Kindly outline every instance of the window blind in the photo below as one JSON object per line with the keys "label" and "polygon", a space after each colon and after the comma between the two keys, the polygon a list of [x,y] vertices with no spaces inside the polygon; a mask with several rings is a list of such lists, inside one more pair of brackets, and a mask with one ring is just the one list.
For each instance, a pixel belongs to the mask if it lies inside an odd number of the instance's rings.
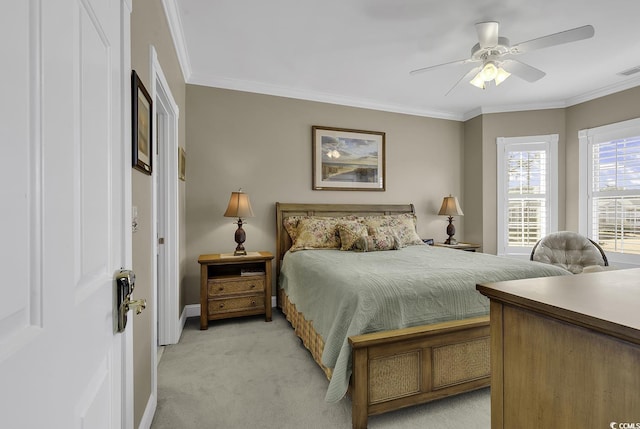
{"label": "window blind", "polygon": [[592,196],[591,203],[592,217],[591,234],[606,251],[612,251],[621,253],[640,254],[640,136],[598,143],[592,144]]}
{"label": "window blind", "polygon": [[547,150],[527,150],[525,151],[508,151],[507,158],[508,186],[507,190],[508,206],[508,217],[507,221],[509,246],[532,246],[546,233],[547,217],[547,207],[546,203],[548,190],[547,181]]}

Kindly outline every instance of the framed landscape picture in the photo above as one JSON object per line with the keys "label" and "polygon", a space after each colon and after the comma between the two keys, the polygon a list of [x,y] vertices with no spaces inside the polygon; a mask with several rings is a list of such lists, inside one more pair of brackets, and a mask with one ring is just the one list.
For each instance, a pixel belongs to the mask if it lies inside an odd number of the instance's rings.
{"label": "framed landscape picture", "polygon": [[150,96],[135,71],[132,71],[132,159],[133,167],[149,175],[152,173],[152,127],[151,123],[152,113],[152,101]]}
{"label": "framed landscape picture", "polygon": [[312,126],[313,180],[313,190],[345,190],[384,191],[386,186],[385,173],[385,132],[379,132],[316,126]]}

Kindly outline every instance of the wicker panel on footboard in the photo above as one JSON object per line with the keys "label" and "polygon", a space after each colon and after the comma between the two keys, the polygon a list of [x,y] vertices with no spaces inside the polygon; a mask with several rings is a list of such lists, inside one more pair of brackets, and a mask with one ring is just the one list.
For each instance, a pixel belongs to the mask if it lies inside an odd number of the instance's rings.
{"label": "wicker panel on footboard", "polygon": [[353,372],[351,380],[352,418],[354,428],[366,428],[368,416],[382,413],[489,386],[490,379],[489,318],[485,317],[461,320],[350,337],[349,339],[353,352]]}

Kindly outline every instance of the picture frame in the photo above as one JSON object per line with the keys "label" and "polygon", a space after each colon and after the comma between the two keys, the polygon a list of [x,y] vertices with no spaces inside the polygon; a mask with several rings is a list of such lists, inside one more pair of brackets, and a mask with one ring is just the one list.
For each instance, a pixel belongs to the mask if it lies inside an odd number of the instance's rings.
{"label": "picture frame", "polygon": [[313,190],[375,191],[386,191],[386,164],[385,147],[386,133],[382,132],[319,126],[313,125],[312,130],[312,160]]}
{"label": "picture frame", "polygon": [[180,180],[185,181],[186,181],[186,154],[184,148],[180,147],[178,147],[178,176]]}
{"label": "picture frame", "polygon": [[152,175],[152,116],[153,104],[150,96],[136,72],[132,69],[132,95],[131,99],[132,103],[132,164],[134,168],[148,175]]}

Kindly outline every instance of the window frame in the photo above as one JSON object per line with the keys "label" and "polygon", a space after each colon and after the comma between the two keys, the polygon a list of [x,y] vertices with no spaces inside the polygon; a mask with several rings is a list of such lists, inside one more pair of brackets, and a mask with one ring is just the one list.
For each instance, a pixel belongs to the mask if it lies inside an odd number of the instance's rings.
{"label": "window frame", "polygon": [[546,233],[555,232],[558,228],[558,148],[559,134],[512,137],[500,137],[496,138],[497,151],[497,254],[501,256],[508,256],[528,259],[534,246],[508,246],[508,212],[507,214],[509,196],[507,187],[508,185],[506,165],[508,152],[528,150],[545,150],[547,154],[547,182],[548,186],[546,202],[547,210]]}
{"label": "window frame", "polygon": [[[579,197],[578,232],[592,239],[592,232],[589,227],[592,223],[593,214],[591,209],[593,194],[593,177],[592,172],[593,168],[592,149],[593,144],[605,143],[610,141],[633,137],[640,136],[640,118],[633,119],[605,125],[588,129],[583,129],[578,132],[579,148]],[[640,254],[626,254],[610,251],[606,252],[609,261],[623,264],[640,265]]]}

